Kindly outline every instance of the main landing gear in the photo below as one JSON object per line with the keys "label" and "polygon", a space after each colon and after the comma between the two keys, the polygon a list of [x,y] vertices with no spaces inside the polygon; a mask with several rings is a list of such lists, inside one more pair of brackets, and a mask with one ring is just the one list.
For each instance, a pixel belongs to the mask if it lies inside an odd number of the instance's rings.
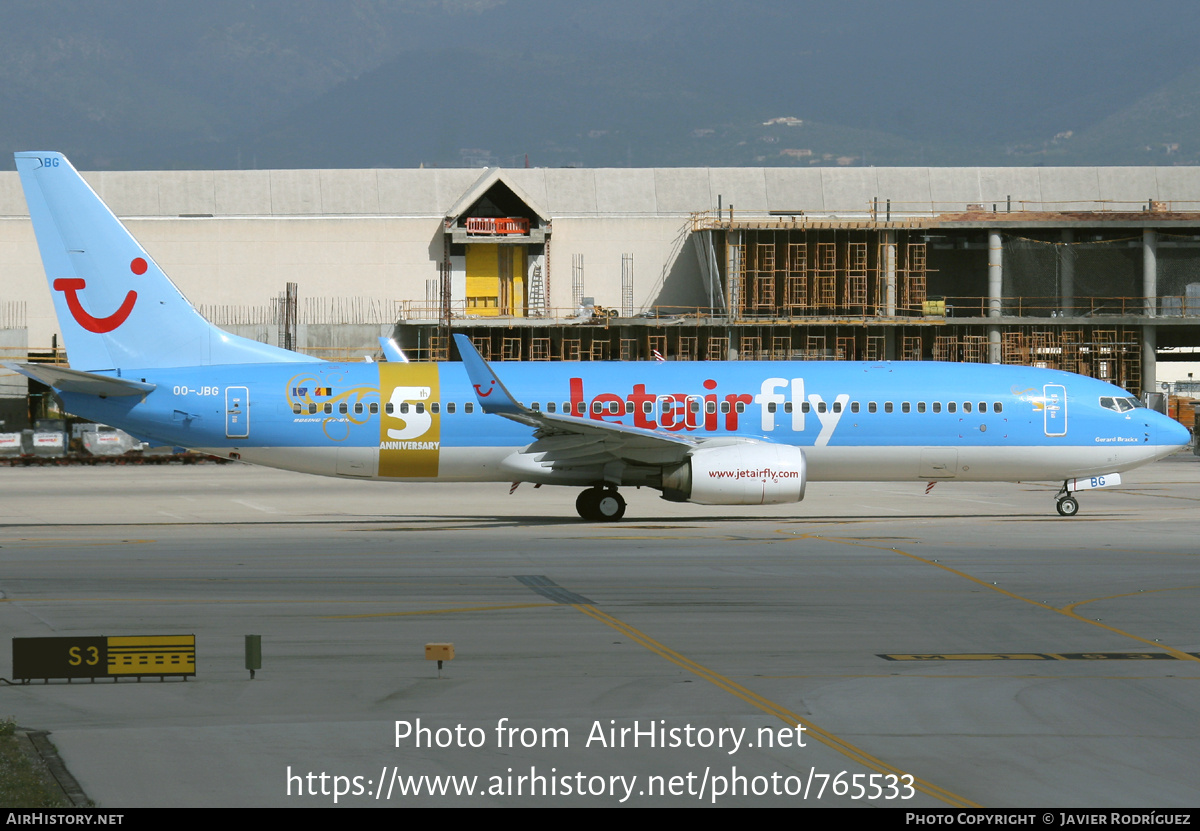
{"label": "main landing gear", "polygon": [[626,509],[626,502],[616,489],[611,487],[593,487],[583,491],[577,498],[576,503],[577,512],[583,520],[614,522],[619,520],[624,516]]}
{"label": "main landing gear", "polygon": [[1058,493],[1057,510],[1060,515],[1066,517],[1070,517],[1076,515],[1079,510],[1079,504],[1075,497],[1067,491],[1067,484],[1065,481],[1062,488]]}

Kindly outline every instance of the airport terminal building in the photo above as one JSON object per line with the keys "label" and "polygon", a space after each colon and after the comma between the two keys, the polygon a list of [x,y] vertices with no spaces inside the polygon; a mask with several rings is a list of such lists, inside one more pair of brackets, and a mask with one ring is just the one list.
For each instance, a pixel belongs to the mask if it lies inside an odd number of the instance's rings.
{"label": "airport terminal building", "polygon": [[[1136,394],[1157,389],[1157,362],[1194,359],[1200,348],[1200,167],[962,168],[842,168],[486,169],[143,171],[84,173],[88,181],[198,309],[219,326],[259,340],[333,359],[379,357],[378,336],[393,335],[413,360],[447,360],[451,333],[464,332],[492,360],[932,360],[1029,364],[1059,368],[1112,381]],[[51,300],[16,172],[0,173],[0,354],[6,360],[62,359]],[[27,392],[23,376],[0,376],[1,418],[19,419]]]}

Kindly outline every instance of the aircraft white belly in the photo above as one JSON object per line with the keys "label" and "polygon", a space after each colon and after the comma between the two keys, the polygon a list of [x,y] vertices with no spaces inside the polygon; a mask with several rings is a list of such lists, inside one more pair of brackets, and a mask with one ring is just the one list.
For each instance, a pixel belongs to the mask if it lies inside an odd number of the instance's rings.
{"label": "aircraft white belly", "polygon": [[1043,446],[970,447],[827,447],[806,449],[809,481],[881,481],[892,480],[1023,481],[1054,480],[1124,471],[1176,452],[1177,446],[1143,445],[1121,447],[1115,446],[1098,455],[1094,447],[1080,446],[1051,447]]}

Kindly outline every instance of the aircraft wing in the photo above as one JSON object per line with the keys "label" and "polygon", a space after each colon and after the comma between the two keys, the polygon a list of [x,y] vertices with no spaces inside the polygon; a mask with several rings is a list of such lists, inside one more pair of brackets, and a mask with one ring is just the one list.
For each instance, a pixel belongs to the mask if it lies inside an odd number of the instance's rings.
{"label": "aircraft wing", "polygon": [[703,442],[688,436],[606,422],[589,418],[539,412],[527,407],[513,397],[491,367],[479,354],[465,335],[454,335],[479,404],[485,413],[498,415],[535,428],[535,442],[524,452],[532,454],[546,454],[541,460],[557,467],[570,467],[600,464],[617,460],[648,464],[668,464],[682,461]]}
{"label": "aircraft wing", "polygon": [[144,395],[154,390],[156,385],[119,377],[103,375],[50,364],[3,362],[3,366],[63,392],[115,397]]}

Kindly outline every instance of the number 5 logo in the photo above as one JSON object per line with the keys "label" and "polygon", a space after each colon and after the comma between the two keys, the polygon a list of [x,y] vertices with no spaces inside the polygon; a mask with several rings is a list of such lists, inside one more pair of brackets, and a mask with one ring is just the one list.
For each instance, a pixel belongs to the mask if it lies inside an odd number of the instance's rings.
{"label": "number 5 logo", "polygon": [[398,386],[393,389],[389,402],[392,406],[393,412],[390,417],[405,423],[402,429],[387,429],[387,434],[390,439],[397,440],[413,439],[426,433],[432,425],[432,417],[427,408],[422,407],[419,412],[415,407],[409,407],[407,413],[401,412],[401,405],[410,402],[424,401],[430,397],[431,388],[426,386]]}

